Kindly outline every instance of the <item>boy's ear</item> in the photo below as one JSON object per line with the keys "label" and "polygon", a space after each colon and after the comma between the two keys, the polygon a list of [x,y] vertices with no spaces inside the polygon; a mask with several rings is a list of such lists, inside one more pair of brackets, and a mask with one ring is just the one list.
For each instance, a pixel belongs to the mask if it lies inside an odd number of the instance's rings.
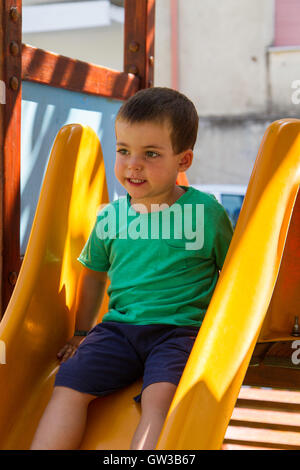
{"label": "boy's ear", "polygon": [[189,149],[180,154],[180,157],[178,163],[178,170],[179,172],[183,172],[187,170],[191,165],[193,160],[193,150]]}

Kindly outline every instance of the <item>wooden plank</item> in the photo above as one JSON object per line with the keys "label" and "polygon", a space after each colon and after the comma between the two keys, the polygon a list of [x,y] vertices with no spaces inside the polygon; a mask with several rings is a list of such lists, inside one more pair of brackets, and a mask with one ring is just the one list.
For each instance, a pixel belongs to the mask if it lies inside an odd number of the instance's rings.
{"label": "wooden plank", "polygon": [[300,405],[298,404],[292,403],[288,403],[274,402],[266,400],[267,401],[255,400],[250,401],[248,400],[238,399],[236,403],[236,406],[246,408],[258,409],[263,410],[268,410],[287,411],[300,412]]}
{"label": "wooden plank", "polygon": [[227,440],[242,443],[246,443],[258,445],[264,444],[269,445],[275,445],[275,446],[283,449],[287,448],[300,449],[300,433],[296,432],[266,429],[253,428],[245,426],[233,426],[229,425],[226,432],[225,439],[225,444]]}
{"label": "wooden plank", "polygon": [[264,447],[261,445],[253,445],[245,443],[243,444],[225,443],[227,444],[223,444],[222,449],[223,450],[240,450],[238,451],[245,450],[282,450],[282,449],[275,447],[270,447],[266,446]]}
{"label": "wooden plank", "polygon": [[297,393],[292,391],[286,390],[273,390],[269,389],[265,390],[261,389],[257,389],[257,393],[254,389],[251,394],[249,390],[246,395],[242,389],[236,403],[236,406],[240,407],[265,410],[271,410],[300,412],[300,408],[299,397]]}
{"label": "wooden plank", "polygon": [[154,45],[155,23],[155,0],[125,0],[125,16],[124,39],[124,71],[128,73],[133,73],[140,78],[140,88],[147,88],[153,86],[154,74]]}
{"label": "wooden plank", "polygon": [[247,423],[248,426],[250,423],[254,423],[257,425],[271,425],[274,430],[274,427],[278,428],[284,426],[288,428],[295,430],[300,431],[300,412],[288,411],[266,410],[248,408],[240,407],[236,407],[233,412],[231,419],[231,423],[236,425],[240,422]]}
{"label": "wooden plank", "polygon": [[240,390],[238,399],[250,400],[263,401],[268,401],[274,403],[278,402],[283,403],[287,403],[300,404],[300,391],[276,389],[266,389],[255,387],[248,387],[242,386]]}
{"label": "wooden plank", "polygon": [[134,94],[139,88],[139,79],[133,75],[73,59],[27,45],[23,44],[22,49],[22,80],[31,81],[50,86],[62,88],[77,92],[81,92],[121,100],[125,100]]}
{"label": "wooden plank", "polygon": [[1,243],[2,261],[1,306],[1,315],[3,315],[13,290],[20,267],[20,164],[20,130],[21,108],[21,0],[0,0],[0,15],[2,19],[1,38],[0,50],[2,51],[0,59],[0,78],[5,84],[6,97],[5,104],[1,106],[1,123],[0,140],[1,162],[1,199],[2,207],[1,216],[2,238]]}

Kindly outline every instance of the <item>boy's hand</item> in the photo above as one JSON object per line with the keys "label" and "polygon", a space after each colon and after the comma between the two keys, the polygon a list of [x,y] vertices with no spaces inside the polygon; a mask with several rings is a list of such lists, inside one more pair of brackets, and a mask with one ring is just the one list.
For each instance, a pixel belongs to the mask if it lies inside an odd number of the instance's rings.
{"label": "boy's hand", "polygon": [[79,345],[83,340],[86,337],[80,336],[73,336],[63,347],[57,354],[57,358],[61,361],[59,362],[64,362],[68,359],[74,355]]}

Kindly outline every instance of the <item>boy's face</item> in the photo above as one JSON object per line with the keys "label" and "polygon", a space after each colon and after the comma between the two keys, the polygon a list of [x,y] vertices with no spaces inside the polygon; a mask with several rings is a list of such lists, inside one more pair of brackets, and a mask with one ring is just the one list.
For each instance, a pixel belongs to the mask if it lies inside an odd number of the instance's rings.
{"label": "boy's face", "polygon": [[176,190],[176,180],[179,171],[184,171],[191,165],[193,156],[192,150],[188,150],[177,155],[174,153],[170,136],[170,127],[168,122],[158,123],[154,122],[130,123],[121,119],[117,119],[116,124],[116,133],[117,147],[115,167],[115,173],[118,180],[125,188],[132,198],[132,203],[138,203],[143,204],[150,208],[150,204],[159,204],[164,203],[171,204]]}

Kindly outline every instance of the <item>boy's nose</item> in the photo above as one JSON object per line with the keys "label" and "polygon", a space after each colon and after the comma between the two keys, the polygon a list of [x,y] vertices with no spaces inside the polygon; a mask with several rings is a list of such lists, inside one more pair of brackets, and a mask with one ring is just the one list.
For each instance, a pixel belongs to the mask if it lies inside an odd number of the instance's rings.
{"label": "boy's nose", "polygon": [[129,161],[128,168],[131,169],[141,169],[142,167],[142,163],[139,157],[132,157]]}

